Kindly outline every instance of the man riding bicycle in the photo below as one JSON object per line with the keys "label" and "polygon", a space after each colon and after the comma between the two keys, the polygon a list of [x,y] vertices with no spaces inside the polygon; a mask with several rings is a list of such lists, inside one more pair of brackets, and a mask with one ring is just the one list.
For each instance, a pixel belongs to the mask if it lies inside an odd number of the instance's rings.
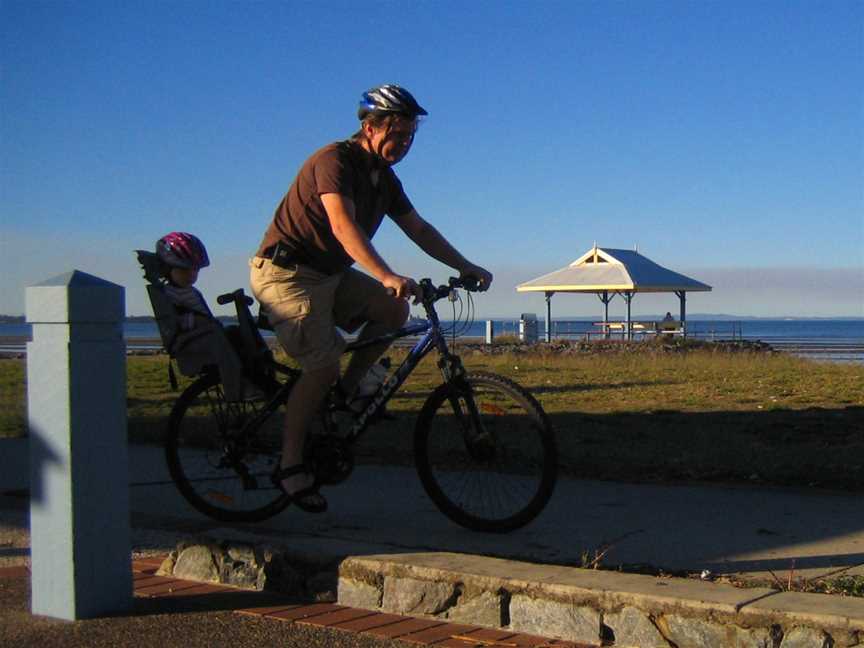
{"label": "man riding bicycle", "polygon": [[[422,296],[415,280],[394,272],[370,242],[386,214],[427,254],[458,271],[461,276],[473,276],[484,291],[492,282],[491,272],[466,260],[434,227],[418,215],[392,168],[408,154],[421,118],[428,114],[407,90],[396,85],[381,85],[362,94],[358,111],[361,127],[349,140],[328,144],[307,159],[275,212],[256,254],[250,262],[250,288],[267,313],[281,345],[304,370],[287,400],[280,469],[274,475],[274,481],[301,510],[323,513],[328,506],[303,462],[303,448],[307,427],[332,387],[349,401],[362,378],[386,348],[386,343],[355,351],[341,379],[339,360],[346,343],[335,327],[352,333],[363,326],[358,339],[365,340],[391,332],[402,326],[409,315],[408,299]],[[372,277],[350,267],[356,262],[365,268]]]}

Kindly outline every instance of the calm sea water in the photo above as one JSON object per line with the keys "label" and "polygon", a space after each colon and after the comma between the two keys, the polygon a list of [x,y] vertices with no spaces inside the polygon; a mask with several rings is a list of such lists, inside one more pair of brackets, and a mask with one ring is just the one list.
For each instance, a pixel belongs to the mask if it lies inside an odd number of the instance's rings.
{"label": "calm sea water", "polygon": [[[742,336],[746,339],[762,339],[766,341],[771,338],[825,339],[829,338],[859,340],[864,342],[864,320],[808,320],[786,319],[780,320],[757,319],[753,320],[726,321],[692,320],[687,322],[688,332],[701,337],[714,335],[719,339],[729,339]],[[579,335],[588,332],[595,333],[599,328],[593,325],[596,320],[553,320],[553,333]],[[124,337],[131,339],[158,338],[158,331],[154,323],[129,322],[124,325]],[[19,324],[0,323],[0,336],[27,337],[31,336],[31,326],[25,323]],[[495,319],[496,334],[511,334],[518,331],[518,319]],[[462,335],[469,337],[481,337],[485,335],[486,320],[477,320],[465,329]],[[538,320],[538,329],[542,336],[545,331],[545,321]],[[441,321],[444,326],[451,327],[451,322]],[[466,326],[460,323],[456,330],[461,330]]]}
{"label": "calm sea water", "polygon": [[[788,346],[797,347],[796,351],[804,355],[828,355],[832,359],[864,362],[864,320],[806,320],[786,319],[778,320],[760,319],[746,320],[736,321],[693,320],[688,321],[688,334],[698,338],[719,340],[730,339],[760,340],[781,348]],[[553,320],[553,337],[581,338],[588,334],[595,338],[598,330],[593,320]],[[158,332],[154,323],[133,322],[124,324],[124,337],[129,340],[158,338]],[[477,320],[469,325],[457,324],[456,331],[460,336],[481,338],[485,336],[486,320]],[[0,337],[30,337],[32,328],[27,324],[0,324]],[[516,319],[494,319],[495,336],[518,334],[519,325]],[[545,333],[545,322],[541,319],[538,323],[538,332],[542,340]],[[442,322],[446,328],[452,325],[448,322]]]}

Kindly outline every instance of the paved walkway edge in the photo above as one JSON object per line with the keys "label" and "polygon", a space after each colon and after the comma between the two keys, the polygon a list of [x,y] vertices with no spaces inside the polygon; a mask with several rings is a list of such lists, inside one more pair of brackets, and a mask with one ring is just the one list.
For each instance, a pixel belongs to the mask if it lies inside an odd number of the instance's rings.
{"label": "paved walkway edge", "polygon": [[340,564],[337,601],[342,605],[390,613],[424,616],[599,645],[671,648],[746,648],[846,648],[864,643],[864,599],[779,591],[763,588],[743,589],[723,584],[527,563],[453,553],[416,553],[348,557]]}

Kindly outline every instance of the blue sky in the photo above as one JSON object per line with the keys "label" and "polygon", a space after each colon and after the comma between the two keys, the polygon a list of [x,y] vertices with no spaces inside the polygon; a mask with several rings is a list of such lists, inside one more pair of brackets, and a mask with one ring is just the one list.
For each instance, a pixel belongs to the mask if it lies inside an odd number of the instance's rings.
{"label": "blue sky", "polygon": [[[200,286],[208,296],[249,284],[246,262],[303,159],[317,148],[356,130],[355,106],[363,89],[391,81],[408,87],[430,112],[409,155],[396,169],[419,212],[438,227],[465,255],[496,273],[496,285],[479,300],[479,317],[513,316],[526,311],[544,312],[542,296],[517,295],[514,285],[566,265],[591,247],[633,248],[659,263],[712,285],[715,291],[691,295],[687,311],[749,315],[864,315],[864,2],[605,1],[591,2],[228,2],[222,1],[60,2],[0,1],[0,313],[24,313],[24,287],[75,268],[126,286],[128,314],[146,314],[148,307],[132,249],[149,247],[171,229],[191,230],[205,240],[215,265],[203,271]],[[397,272],[444,280],[450,271],[423,256],[391,223],[373,241]],[[600,302],[588,296],[558,296],[554,315],[594,316]],[[678,300],[671,296],[634,299],[634,313],[674,310]]]}

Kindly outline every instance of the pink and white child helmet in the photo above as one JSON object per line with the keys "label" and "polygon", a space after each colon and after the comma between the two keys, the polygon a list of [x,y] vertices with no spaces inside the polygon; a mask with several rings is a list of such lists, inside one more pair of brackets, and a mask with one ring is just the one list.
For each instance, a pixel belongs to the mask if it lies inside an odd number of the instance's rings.
{"label": "pink and white child helmet", "polygon": [[166,266],[187,269],[199,269],[210,265],[208,254],[204,245],[195,235],[184,232],[171,232],[158,240],[156,244],[156,254]]}

